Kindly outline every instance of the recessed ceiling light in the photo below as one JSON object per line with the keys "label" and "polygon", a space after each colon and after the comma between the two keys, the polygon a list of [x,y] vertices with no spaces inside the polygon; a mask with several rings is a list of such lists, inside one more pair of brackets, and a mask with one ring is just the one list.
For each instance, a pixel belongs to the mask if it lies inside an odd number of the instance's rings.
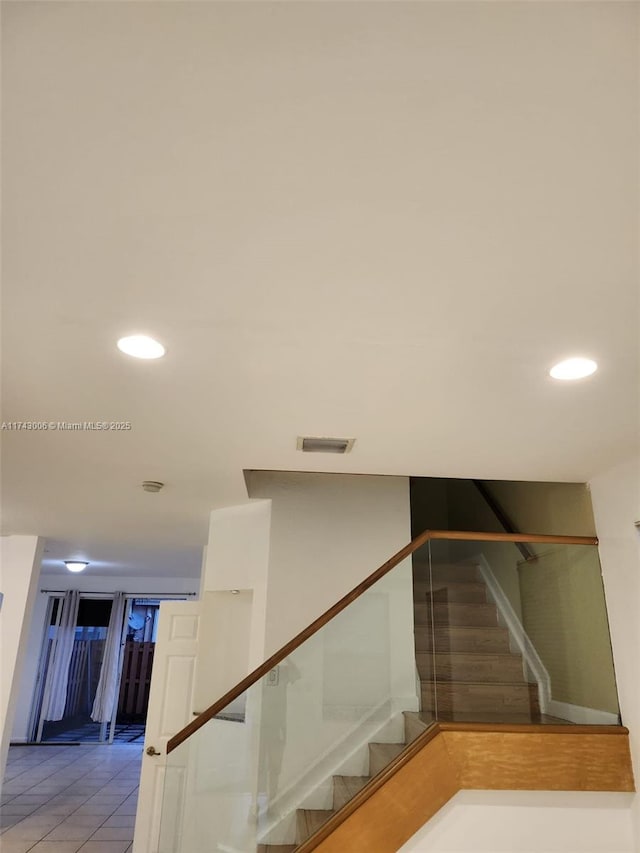
{"label": "recessed ceiling light", "polygon": [[66,566],[69,571],[76,573],[82,572],[86,567],[89,564],[88,561],[64,561]]}
{"label": "recessed ceiling light", "polygon": [[156,359],[162,357],[165,353],[165,349],[163,345],[154,339],[144,335],[134,335],[121,338],[117,343],[118,348],[124,353],[137,358],[146,359]]}
{"label": "recessed ceiling light", "polygon": [[590,359],[582,357],[574,357],[562,361],[552,367],[549,372],[552,378],[567,381],[580,379],[588,376],[592,374],[596,371],[598,366],[596,362]]}

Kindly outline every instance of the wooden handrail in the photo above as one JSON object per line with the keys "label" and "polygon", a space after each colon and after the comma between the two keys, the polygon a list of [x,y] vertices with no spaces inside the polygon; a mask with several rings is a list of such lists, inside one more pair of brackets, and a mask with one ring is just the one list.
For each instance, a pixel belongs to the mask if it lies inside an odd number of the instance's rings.
{"label": "wooden handrail", "polygon": [[571,545],[598,545],[598,537],[580,536],[560,536],[541,534],[527,534],[505,533],[453,531],[440,530],[438,531],[425,531],[421,536],[428,534],[427,540],[447,540],[490,541],[538,543],[543,543]]}
{"label": "wooden handrail", "polygon": [[175,735],[167,743],[167,754],[176,748],[277,665],[400,563],[429,541],[436,540],[450,540],[547,543],[571,545],[597,545],[599,540],[595,537],[558,536],[538,534],[493,533],[438,530],[426,530],[409,543],[280,649]]}
{"label": "wooden handrail", "polygon": [[[475,479],[472,482],[503,528],[507,532],[516,533],[516,528],[511,519],[487,486],[485,482],[481,480]],[[518,543],[517,546],[526,562],[533,559],[536,555],[523,543]]]}

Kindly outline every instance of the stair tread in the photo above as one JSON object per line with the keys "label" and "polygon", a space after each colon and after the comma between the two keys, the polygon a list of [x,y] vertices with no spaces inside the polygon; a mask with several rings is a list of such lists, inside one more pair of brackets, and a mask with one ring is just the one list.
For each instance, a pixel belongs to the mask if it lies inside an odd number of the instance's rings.
{"label": "stair tread", "polygon": [[422,734],[433,722],[433,714],[425,714],[422,712],[417,712],[403,711],[404,720],[405,744],[409,744]]}
{"label": "stair tread", "polygon": [[[445,624],[436,627],[440,630],[471,631],[483,630],[507,632],[505,627],[498,625],[479,626],[463,625],[454,625]],[[429,627],[423,623],[415,626],[417,630],[425,630]]]}
{"label": "stair tread", "polygon": [[489,681],[470,681],[452,680],[448,679],[444,680],[436,680],[422,679],[420,683],[428,685],[437,685],[438,687],[447,686],[462,685],[466,687],[474,686],[478,686],[494,688],[515,687],[522,687],[537,686],[530,682],[522,681],[488,682]]}
{"label": "stair tread", "polygon": [[481,603],[490,603],[487,594],[486,588],[482,587],[478,588],[463,584],[439,588],[426,587],[426,585],[414,586],[413,593],[415,603],[428,603],[433,600],[436,603],[458,603],[462,604]]}
{"label": "stair tread", "polygon": [[350,790],[359,790],[370,781],[370,776],[354,776],[334,775],[333,779]]}
{"label": "stair tread", "polygon": [[[477,578],[469,579],[461,579],[454,577],[450,578],[440,578],[433,581],[434,585],[438,587],[443,587],[459,585],[470,586],[483,587],[487,586],[483,580]],[[414,583],[422,583],[426,580],[418,578]]]}
{"label": "stair tread", "polygon": [[[466,625],[460,625],[441,624],[434,626],[437,631],[472,631],[477,632],[478,630],[487,631],[498,631],[504,634],[507,634],[507,629],[498,625],[489,625],[485,626],[481,625],[476,626]],[[424,623],[415,625],[415,631],[431,632],[431,626]]]}
{"label": "stair tread", "polygon": [[297,844],[301,844],[317,831],[321,826],[335,814],[335,810],[298,809],[296,812],[297,836]]}
{"label": "stair tread", "polygon": [[403,716],[419,721],[425,724],[425,727],[431,724],[432,719],[428,717],[421,711],[403,711]]}
{"label": "stair tread", "polygon": [[539,713],[537,685],[526,682],[443,682],[421,681],[423,708],[432,710],[437,707],[438,712],[462,712],[474,714],[483,713],[501,715],[506,712],[522,714]]}
{"label": "stair tread", "polygon": [[498,619],[498,612],[495,604],[488,602],[461,602],[453,601],[440,603],[424,602],[414,602],[414,621],[423,624],[446,627],[462,624],[466,627],[491,627],[496,626]]}
{"label": "stair tread", "polygon": [[333,806],[336,811],[340,809],[360,791],[364,788],[371,778],[370,776],[349,776],[333,775]]}
{"label": "stair tread", "polygon": [[479,626],[475,627],[414,625],[416,651],[432,652],[439,649],[447,651],[454,649],[459,652],[464,653],[480,650],[488,652],[502,651],[509,653],[509,639],[507,630],[498,626]]}
{"label": "stair tread", "polygon": [[403,751],[405,747],[405,743],[396,743],[374,742],[369,744],[370,749],[372,749],[381,754],[391,755],[395,757]]}
{"label": "stair tread", "polygon": [[276,844],[260,844],[257,849],[257,853],[293,853],[296,849],[297,845],[285,844],[286,845]]}
{"label": "stair tread", "polygon": [[447,712],[446,711],[438,713],[438,722],[492,723],[513,724],[528,724],[532,722],[552,724],[561,723],[571,725],[566,721],[557,719],[543,715],[533,711],[529,713],[523,713],[499,711],[493,712]]}
{"label": "stair tread", "polygon": [[369,770],[371,777],[375,776],[399,755],[406,747],[406,743],[369,743]]}
{"label": "stair tread", "polygon": [[508,651],[502,652],[470,651],[455,651],[443,650],[439,652],[437,648],[434,650],[417,650],[416,657],[426,656],[427,658],[437,657],[449,659],[459,659],[470,658],[476,660],[489,660],[506,659],[521,662],[522,657],[520,653],[512,653]]}
{"label": "stair tread", "polygon": [[518,654],[483,652],[454,652],[447,650],[439,651],[437,642],[435,650],[425,651],[416,651],[416,663],[421,679],[440,683],[453,681],[472,683],[476,682],[501,683],[524,682],[524,673],[522,656]]}
{"label": "stair tread", "polygon": [[413,607],[461,607],[480,608],[487,609],[491,607],[495,608],[495,604],[491,601],[434,601],[433,604],[429,601],[415,601]]}
{"label": "stair tread", "polygon": [[434,563],[430,565],[428,560],[421,561],[416,559],[414,555],[413,568],[413,574],[414,578],[419,580],[434,577],[439,580],[450,581],[482,581],[478,574],[478,570],[477,566],[468,564],[460,565],[450,564]]}
{"label": "stair tread", "polygon": [[404,711],[403,716],[410,719],[421,726],[422,730],[424,730],[430,726],[434,721],[432,716],[421,711]]}
{"label": "stair tread", "polygon": [[298,813],[302,813],[306,816],[313,820],[320,820],[324,821],[334,814],[334,811],[330,809],[329,810],[321,809],[297,809]]}

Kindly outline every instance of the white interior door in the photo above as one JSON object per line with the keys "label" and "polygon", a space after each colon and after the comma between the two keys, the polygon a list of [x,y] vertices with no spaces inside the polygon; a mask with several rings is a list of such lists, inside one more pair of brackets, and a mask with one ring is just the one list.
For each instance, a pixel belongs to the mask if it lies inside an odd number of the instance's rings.
{"label": "white interior door", "polygon": [[[167,601],[161,603],[157,640],[155,649],[146,726],[145,741],[133,846],[134,853],[158,853],[166,763],[166,742],[192,719],[195,672],[200,614],[200,602],[185,602]],[[150,756],[147,752],[152,746],[158,754]]]}

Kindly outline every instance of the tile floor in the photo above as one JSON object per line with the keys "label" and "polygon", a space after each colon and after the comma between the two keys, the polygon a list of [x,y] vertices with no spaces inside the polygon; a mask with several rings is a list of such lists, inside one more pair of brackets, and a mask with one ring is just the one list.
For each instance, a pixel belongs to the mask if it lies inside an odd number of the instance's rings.
{"label": "tile floor", "polygon": [[[74,741],[82,743],[98,743],[100,738],[101,724],[89,722],[74,728],[65,730],[53,735],[47,736],[47,729],[50,724],[45,723],[44,734],[42,740],[48,743],[67,743]],[[115,730],[114,743],[131,743],[138,742],[142,744],[145,734],[145,724],[131,723],[132,724],[116,724]]]}
{"label": "tile floor", "polygon": [[10,748],[5,779],[1,789],[0,812],[0,850],[4,853],[103,853],[131,853],[142,752],[141,744],[115,744],[111,746],[14,746]]}

